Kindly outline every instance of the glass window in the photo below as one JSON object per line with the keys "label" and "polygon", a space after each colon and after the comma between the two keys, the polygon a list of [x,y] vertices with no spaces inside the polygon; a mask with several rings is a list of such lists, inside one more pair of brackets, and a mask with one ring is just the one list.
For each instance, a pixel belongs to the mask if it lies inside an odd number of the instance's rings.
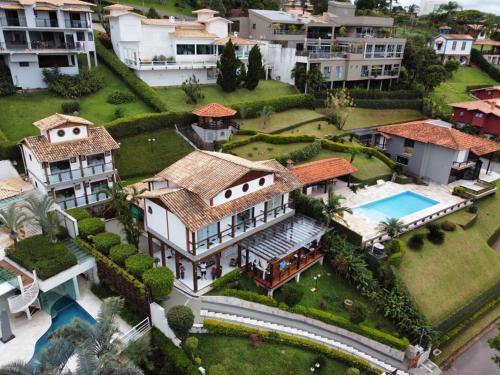
{"label": "glass window", "polygon": [[398,44],[396,48],[396,57],[400,57],[402,56],[403,46],[404,45]]}
{"label": "glass window", "polygon": [[212,45],[211,45],[200,44],[196,45],[196,54],[199,55],[210,55],[214,54],[214,46]]}
{"label": "glass window", "polygon": [[78,32],[76,33],[77,41],[85,41],[85,33],[83,32]]}
{"label": "glass window", "polygon": [[331,67],[329,66],[324,66],[323,69],[323,78],[325,79],[329,79],[331,75]]}
{"label": "glass window", "polygon": [[408,165],[408,158],[401,156],[397,156],[397,163],[405,165]]}
{"label": "glass window", "polygon": [[467,43],[468,42],[464,41],[462,43],[462,47],[461,48],[463,52],[466,48],[467,44]]}
{"label": "glass window", "polygon": [[456,50],[457,45],[457,41],[453,41],[452,46],[452,50]]}
{"label": "glass window", "polygon": [[208,239],[206,238],[210,238],[211,241],[215,240],[218,233],[218,225],[217,223],[213,223],[197,231],[197,240],[198,242]]}
{"label": "glass window", "polygon": [[404,147],[412,147],[413,149],[415,142],[416,141],[409,139],[405,139],[404,143]]}
{"label": "glass window", "polygon": [[385,56],[386,46],[385,44],[376,44],[374,50],[374,57],[383,57]]}
{"label": "glass window", "polygon": [[256,29],[256,25],[254,22],[252,25],[252,29],[255,30]]}
{"label": "glass window", "polygon": [[371,69],[371,75],[373,76],[377,76],[382,74],[382,65],[373,65]]}
{"label": "glass window", "polygon": [[368,44],[366,45],[365,58],[371,58],[372,56],[373,46],[372,44]]}
{"label": "glass window", "polygon": [[22,67],[29,67],[29,62],[19,62],[19,66]]}
{"label": "glass window", "polygon": [[343,68],[340,66],[336,66],[336,77],[337,79],[341,79],[343,74]]}
{"label": "glass window", "polygon": [[272,199],[267,202],[267,211],[270,211],[275,208],[279,208],[281,205],[281,199],[282,199],[281,195],[277,195]]}
{"label": "glass window", "polygon": [[88,32],[88,39],[89,41],[93,41],[93,33],[92,32]]}
{"label": "glass window", "polygon": [[369,66],[367,65],[363,65],[361,68],[361,77],[368,77],[369,73]]}
{"label": "glass window", "polygon": [[194,55],[195,53],[195,45],[193,44],[178,44],[177,47],[177,55]]}
{"label": "glass window", "polygon": [[211,69],[207,69],[207,80],[214,80],[216,79],[216,75],[217,73],[215,68],[209,68]]}

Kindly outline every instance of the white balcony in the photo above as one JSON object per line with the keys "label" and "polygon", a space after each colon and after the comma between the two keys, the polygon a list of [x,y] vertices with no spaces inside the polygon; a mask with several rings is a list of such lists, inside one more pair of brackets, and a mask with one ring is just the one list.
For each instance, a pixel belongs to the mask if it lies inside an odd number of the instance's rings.
{"label": "white balcony", "polygon": [[196,69],[215,68],[217,63],[217,56],[213,56],[204,60],[183,60],[181,61],[175,60],[157,61],[141,59],[137,60],[126,58],[124,59],[124,63],[131,68],[137,70],[168,70],[191,69]]}

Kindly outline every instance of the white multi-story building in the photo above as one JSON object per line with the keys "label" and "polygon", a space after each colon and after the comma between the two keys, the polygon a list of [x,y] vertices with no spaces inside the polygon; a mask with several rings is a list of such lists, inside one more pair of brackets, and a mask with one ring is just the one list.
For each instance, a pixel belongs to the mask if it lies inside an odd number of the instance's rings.
{"label": "white multi-story building", "polygon": [[134,8],[124,5],[117,4],[104,8],[110,12],[109,17],[111,40],[115,54],[141,78],[151,86],[164,86],[179,85],[194,74],[200,82],[205,84],[216,82],[216,64],[220,53],[230,38],[236,46],[236,54],[243,61],[247,61],[249,49],[257,42],[240,39],[236,36],[229,36],[228,26],[232,21],[216,16],[217,12],[209,9],[202,9],[194,11],[197,16],[196,20],[180,20],[173,17],[166,19],[150,19],[130,11]]}
{"label": "white multi-story building", "polygon": [[28,176],[35,188],[43,194],[53,196],[55,201],[64,209],[94,205],[101,203],[109,197],[101,191],[104,186],[112,186],[116,180],[117,174],[114,164],[113,153],[119,146],[104,127],[90,128],[93,124],[89,121],[80,117],[58,114],[53,115],[33,123],[40,131],[41,135],[24,138],[20,143],[25,167]]}
{"label": "white multi-story building", "polygon": [[58,67],[62,73],[74,75],[79,73],[78,55],[82,54],[87,55],[84,63],[90,66],[97,64],[92,29],[91,8],[92,4],[77,0],[0,0],[0,68],[5,67],[9,68],[15,86],[24,89],[46,88],[42,74],[44,69]]}
{"label": "white multi-story building", "polygon": [[474,41],[473,37],[467,34],[454,34],[450,33],[450,28],[446,26],[440,27],[440,33],[434,40],[434,49],[437,55],[441,57],[442,62],[453,60],[459,61],[461,65],[466,65],[470,63],[470,55]]}
{"label": "white multi-story building", "polygon": [[138,184],[140,189],[146,188],[141,206],[144,211],[144,227],[148,237],[149,253],[162,259],[162,264],[174,270],[178,280],[195,292],[209,285],[211,281],[238,267],[252,275],[257,283],[271,292],[288,280],[299,277],[301,272],[323,258],[320,241],[326,231],[325,227],[302,215],[296,215],[290,204],[290,193],[303,184],[287,169],[274,160],[252,162],[242,158],[228,154],[204,151],[194,151],[150,179]]}

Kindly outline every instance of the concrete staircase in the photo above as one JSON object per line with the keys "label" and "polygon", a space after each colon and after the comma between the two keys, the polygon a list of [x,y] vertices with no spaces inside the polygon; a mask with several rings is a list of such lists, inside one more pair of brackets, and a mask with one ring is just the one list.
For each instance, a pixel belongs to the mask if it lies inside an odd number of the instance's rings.
{"label": "concrete staircase", "polygon": [[63,240],[62,239],[62,243],[76,256],[78,264],[80,264],[84,262],[90,258],[90,255],[79,247],[78,246],[74,240],[69,237]]}

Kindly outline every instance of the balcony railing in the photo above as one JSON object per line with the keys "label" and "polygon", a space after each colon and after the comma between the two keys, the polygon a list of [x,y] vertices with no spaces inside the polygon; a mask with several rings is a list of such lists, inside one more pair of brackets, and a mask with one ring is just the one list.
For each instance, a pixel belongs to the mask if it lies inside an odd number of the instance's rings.
{"label": "balcony railing", "polygon": [[58,27],[58,21],[55,19],[41,19],[37,18],[35,19],[36,23],[36,26],[39,27]]}
{"label": "balcony railing", "polygon": [[189,240],[189,252],[196,255],[198,250],[207,250],[230,239],[235,237],[249,230],[259,226],[284,214],[289,206],[288,204],[282,205],[257,215],[234,225],[229,225],[229,227],[223,230],[218,233],[202,239],[194,243]]}
{"label": "balcony railing", "polygon": [[1,47],[3,49],[5,49],[10,50],[8,49],[14,50],[29,49],[29,45],[27,42],[19,41],[8,41],[7,39],[4,45],[2,42]]}
{"label": "balcony railing", "polygon": [[107,194],[102,192],[98,192],[100,193],[95,193],[84,196],[78,197],[74,196],[70,198],[63,200],[56,200],[56,202],[62,209],[66,210],[72,208],[87,206],[87,205],[105,201],[109,198]]}
{"label": "balcony railing", "polygon": [[212,59],[200,61],[181,61],[171,60],[165,61],[139,60],[139,61],[132,59],[128,58],[124,58],[124,63],[129,66],[135,68],[142,68],[154,70],[155,68],[159,69],[178,68],[189,68],[193,66],[216,66],[217,57],[215,55]]}
{"label": "balcony railing", "polygon": [[68,43],[61,43],[50,41],[32,41],[31,44],[26,41],[10,41],[8,40],[4,43],[0,43],[0,50],[33,50],[53,49],[74,50],[84,50],[84,42]]}
{"label": "balcony railing", "polygon": [[50,174],[48,177],[48,184],[54,184],[73,180],[84,177],[88,177],[100,174],[114,170],[112,163],[104,163],[86,167],[82,169],[69,169]]}
{"label": "balcony railing", "polygon": [[85,20],[65,20],[65,24],[67,28],[89,28],[89,23]]}
{"label": "balcony railing", "polygon": [[306,35],[305,30],[298,30],[294,31],[286,30],[274,30],[274,34],[277,35]]}
{"label": "balcony railing", "polygon": [[21,27],[26,27],[27,25],[25,17],[17,17],[19,18],[13,17],[3,17],[5,18],[0,18],[0,25],[2,26]]}
{"label": "balcony railing", "polygon": [[245,51],[235,51],[235,53],[236,57],[241,59],[242,58],[248,58],[249,56],[249,52]]}
{"label": "balcony railing", "polygon": [[325,59],[342,58],[346,58],[348,53],[344,52],[338,52],[316,51],[296,51],[296,55],[299,56],[304,56],[308,57],[312,59]]}
{"label": "balcony railing", "polygon": [[459,170],[466,169],[472,167],[473,167],[477,164],[476,163],[475,161],[467,160],[468,161],[458,162],[456,161],[452,163],[452,168],[455,169]]}

